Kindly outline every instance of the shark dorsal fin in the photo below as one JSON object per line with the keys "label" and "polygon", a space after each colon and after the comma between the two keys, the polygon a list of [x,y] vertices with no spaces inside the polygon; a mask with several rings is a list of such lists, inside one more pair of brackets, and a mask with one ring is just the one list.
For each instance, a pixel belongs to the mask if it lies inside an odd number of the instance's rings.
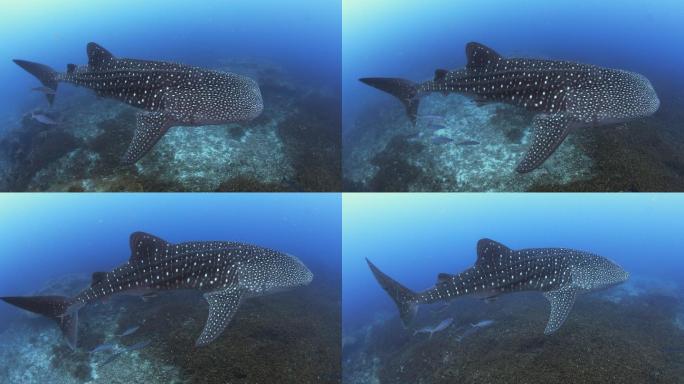
{"label": "shark dorsal fin", "polygon": [[444,69],[436,69],[435,72],[434,81],[436,82],[443,81],[445,78],[449,71]]}
{"label": "shark dorsal fin", "polygon": [[143,232],[134,232],[130,237],[130,247],[131,251],[130,262],[137,262],[147,260],[154,257],[170,245],[167,241],[153,235]]}
{"label": "shark dorsal fin", "polygon": [[107,273],[105,272],[94,272],[92,275],[91,283],[91,287],[105,280]]}
{"label": "shark dorsal fin", "polygon": [[88,65],[92,67],[96,67],[105,65],[114,60],[114,56],[107,50],[101,46],[93,42],[87,44]]}
{"label": "shark dorsal fin", "polygon": [[486,46],[475,42],[471,42],[466,45],[466,51],[467,63],[466,67],[469,69],[474,68],[483,67],[496,61],[502,60],[502,56],[492,49]]}
{"label": "shark dorsal fin", "polygon": [[481,267],[489,265],[490,266],[508,262],[513,251],[505,245],[490,239],[485,238],[479,240],[477,244],[477,258],[476,265]]}

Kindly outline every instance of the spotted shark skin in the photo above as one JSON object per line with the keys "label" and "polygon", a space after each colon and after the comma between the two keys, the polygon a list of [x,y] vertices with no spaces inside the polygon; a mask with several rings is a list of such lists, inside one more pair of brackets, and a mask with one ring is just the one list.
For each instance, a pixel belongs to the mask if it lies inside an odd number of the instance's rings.
{"label": "spotted shark skin", "polygon": [[567,61],[503,57],[490,48],[478,43],[471,42],[466,45],[467,66],[457,70],[436,69],[434,79],[420,84],[397,78],[362,78],[360,81],[398,97],[405,106],[409,117],[415,125],[421,95],[435,92],[443,94],[458,93],[472,97],[479,102],[501,102],[518,106],[537,113],[533,121],[534,131],[531,145],[516,169],[519,173],[527,173],[539,167],[556,149],[572,129],[624,122],[651,115],[659,109],[660,101],[649,80],[640,74],[623,70],[603,68],[598,66]]}
{"label": "spotted shark skin", "polygon": [[613,262],[603,257],[587,252],[564,248],[536,248],[513,250],[498,242],[488,239],[480,239],[477,245],[477,259],[475,265],[458,274],[439,273],[436,286],[417,294],[386,275],[367,259],[367,262],[374,276],[381,286],[392,298],[400,311],[400,316],[405,326],[410,326],[419,305],[453,300],[465,296],[490,299],[499,295],[525,291],[534,291],[541,292],[551,304],[550,316],[544,332],[547,336],[558,330],[565,321],[575,301],[577,294],[603,289],[626,281],[630,274]]}
{"label": "spotted shark skin", "polygon": [[49,317],[58,322],[70,346],[75,349],[77,341],[78,310],[88,304],[121,294],[143,295],[152,292],[176,290],[200,290],[209,304],[209,316],[203,331],[196,342],[197,346],[207,345],[219,336],[229,323],[243,300],[249,298],[309,284],[313,278],[312,272],[296,257],[276,251],[249,244],[222,241],[170,243],[158,237],[142,232],[134,232],[130,238],[131,257],[129,261],[109,272],[94,272],[91,286],[71,298],[58,296],[6,297],[0,298],[12,305]]}
{"label": "spotted shark skin", "polygon": [[122,159],[123,164],[135,163],[146,154],[171,127],[213,125],[253,120],[263,111],[263,102],[258,84],[250,78],[232,73],[204,69],[176,63],[120,58],[116,58],[107,50],[95,43],[88,43],[87,48],[88,64],[81,66],[69,64],[65,73],[58,73],[48,66],[23,60],[14,60],[14,62],[35,76],[42,82],[48,101],[52,105],[59,82],[66,82],[94,90],[98,96],[115,99],[145,111],[137,114],[136,127],[133,139]]}

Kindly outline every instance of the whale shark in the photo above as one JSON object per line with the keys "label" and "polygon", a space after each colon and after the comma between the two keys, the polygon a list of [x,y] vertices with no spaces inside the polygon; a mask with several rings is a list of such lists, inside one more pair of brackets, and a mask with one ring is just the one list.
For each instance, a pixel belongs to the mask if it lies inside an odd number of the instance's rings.
{"label": "whale shark", "polygon": [[93,89],[97,96],[114,99],[144,110],[136,115],[136,127],[132,141],[122,159],[122,164],[133,164],[145,155],[172,126],[193,126],[214,125],[253,120],[263,111],[263,101],[258,84],[251,78],[232,73],[211,70],[175,63],[122,58],[118,58],[98,44],[92,42],[87,44],[88,65],[68,64],[66,72],[60,73],[45,65],[15,58],[15,63],[36,77],[43,85],[48,102],[53,103],[59,81]]}
{"label": "whale shark", "polygon": [[550,315],[544,332],[547,336],[558,330],[565,321],[572,308],[578,294],[607,288],[626,281],[629,277],[629,273],[615,263],[604,257],[587,252],[564,248],[534,248],[515,250],[495,241],[485,238],[477,242],[477,259],[473,266],[458,274],[439,273],[434,287],[418,293],[412,291],[386,275],[367,259],[366,260],[376,280],[397,305],[404,326],[409,327],[414,319],[418,305],[450,301],[461,297],[468,296],[489,300],[503,294],[526,291],[534,291],[541,292],[551,304]]}
{"label": "whale shark", "polygon": [[18,307],[50,318],[58,323],[70,347],[77,348],[78,311],[85,305],[119,294],[140,295],[152,292],[175,290],[200,290],[209,305],[209,316],[202,333],[196,341],[197,346],[207,345],[219,336],[229,323],[244,299],[309,284],[313,278],[312,272],[295,256],[250,244],[220,241],[204,241],[171,243],[148,233],[134,232],[130,237],[131,256],[128,262],[108,272],[93,272],[91,285],[73,297],[55,296],[1,297],[3,301]]}
{"label": "whale shark", "polygon": [[599,66],[568,61],[519,58],[505,58],[489,47],[475,42],[466,44],[466,68],[454,70],[436,69],[434,79],[419,84],[400,78],[360,78],[361,82],[394,95],[404,104],[409,119],[415,126],[421,96],[435,92],[443,94],[458,93],[473,97],[478,103],[499,102],[515,105],[536,113],[533,122],[534,131],[530,147],[515,169],[520,173],[527,173],[539,167],[553,153],[572,129],[620,123],[651,115],[659,109],[660,101],[650,81],[642,75],[624,70],[603,68]]}

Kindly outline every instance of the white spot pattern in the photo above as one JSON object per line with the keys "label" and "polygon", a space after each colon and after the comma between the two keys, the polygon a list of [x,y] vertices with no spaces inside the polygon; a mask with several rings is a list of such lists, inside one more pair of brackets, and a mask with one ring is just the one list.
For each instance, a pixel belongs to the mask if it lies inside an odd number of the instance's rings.
{"label": "white spot pattern", "polygon": [[210,316],[202,337],[197,341],[197,345],[205,345],[219,335],[228,323],[242,298],[257,296],[281,290],[309,284],[313,278],[313,274],[297,257],[246,243],[214,241],[171,244],[155,236],[140,232],[132,233],[130,241],[131,257],[127,263],[107,273],[99,272],[92,285],[77,296],[74,302],[85,304],[117,294],[183,289],[195,289],[206,292],[205,296],[210,304]]}

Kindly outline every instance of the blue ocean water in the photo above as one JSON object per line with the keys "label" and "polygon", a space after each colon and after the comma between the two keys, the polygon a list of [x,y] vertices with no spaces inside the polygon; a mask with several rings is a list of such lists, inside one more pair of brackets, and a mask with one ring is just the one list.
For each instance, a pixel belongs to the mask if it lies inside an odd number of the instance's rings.
{"label": "blue ocean water", "polygon": [[538,0],[517,1],[495,0],[487,1],[413,0],[344,0],[343,5],[343,70],[343,127],[348,132],[364,107],[392,97],[357,81],[361,77],[401,77],[417,81],[429,79],[437,68],[455,69],[465,65],[464,45],[472,40],[487,45],[505,56],[530,57],[571,60],[640,72],[651,80],[665,108],[677,102],[681,107],[683,76],[679,69],[684,61],[680,47],[684,41],[684,28],[681,21],[684,17],[684,2],[673,0],[653,2],[642,0],[575,1],[569,0],[548,1]]}
{"label": "blue ocean water", "polygon": [[[341,196],[333,194],[80,194],[1,194],[0,202],[0,291],[3,296],[26,295],[39,289],[49,280],[72,274],[87,274],[97,271],[107,271],[126,262],[130,254],[128,236],[135,231],[145,231],[172,242],[212,240],[236,241],[254,244],[295,255],[312,270],[315,279],[324,279],[334,286],[339,286],[341,242]],[[19,311],[7,305],[1,305],[0,310],[0,324],[7,324],[6,318],[18,316]]]}
{"label": "blue ocean water", "polygon": [[[294,0],[286,2],[275,0],[235,1],[209,0],[204,1],[164,0],[139,1],[131,0],[107,0],[94,2],[85,0],[58,2],[48,0],[6,1],[2,3],[0,15],[0,34],[4,37],[0,51],[0,119],[15,118],[17,114],[37,105],[43,105],[43,96],[29,90],[37,85],[35,79],[14,64],[11,60],[17,58],[43,63],[63,72],[68,63],[83,64],[87,62],[85,47],[88,42],[97,42],[119,57],[174,61],[201,66],[216,67],[222,59],[246,58],[271,62],[283,67],[296,78],[313,86],[324,87],[334,92],[339,89],[340,57],[340,3],[336,1],[320,1]],[[60,85],[61,93],[69,86]]]}
{"label": "blue ocean water", "polygon": [[641,279],[673,285],[680,284],[684,271],[682,227],[684,223],[684,196],[677,194],[344,194],[343,199],[343,330],[352,330],[381,318],[392,318],[398,315],[395,305],[374,279],[364,259],[368,258],[386,274],[413,291],[421,291],[434,285],[438,273],[457,273],[472,265],[476,258],[475,246],[480,238],[489,237],[512,248],[565,247],[592,252],[613,260],[631,273],[631,279]]}

